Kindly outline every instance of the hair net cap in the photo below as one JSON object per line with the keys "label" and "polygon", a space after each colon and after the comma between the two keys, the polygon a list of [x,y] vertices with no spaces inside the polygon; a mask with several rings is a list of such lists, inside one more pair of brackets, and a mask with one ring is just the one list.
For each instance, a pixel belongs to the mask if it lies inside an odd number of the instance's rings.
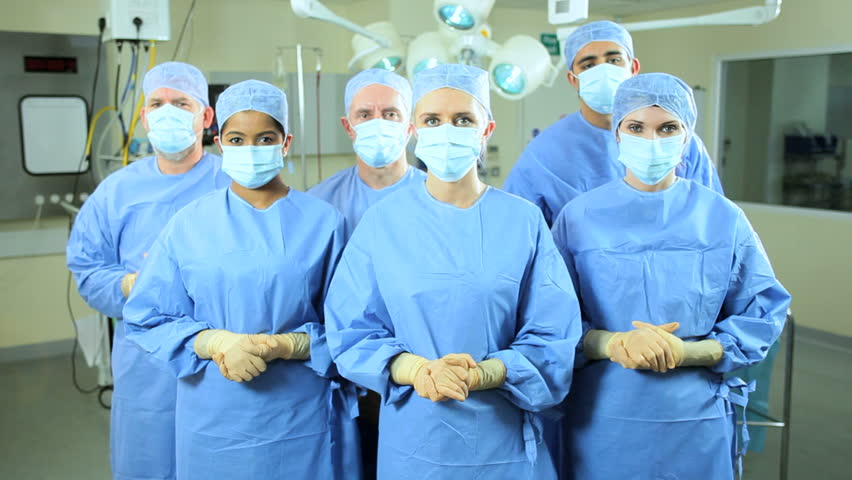
{"label": "hair net cap", "polygon": [[632,38],[630,34],[623,26],[611,21],[603,20],[588,23],[578,28],[570,34],[566,41],[564,49],[568,70],[572,70],[575,58],[581,49],[590,43],[598,41],[605,41],[612,42],[617,44],[626,50],[630,58],[634,58],[634,54]]}
{"label": "hair net cap", "polygon": [[358,92],[365,87],[376,84],[388,86],[397,92],[402,98],[403,103],[408,110],[411,111],[412,90],[409,81],[405,78],[393,72],[387,70],[374,68],[361,71],[349,80],[345,88],[344,104],[345,108],[345,114],[348,115],[351,105],[353,99]]}
{"label": "hair net cap", "polygon": [[484,70],[472,66],[457,64],[443,64],[432,68],[420,71],[414,77],[413,83],[414,95],[414,106],[426,93],[442,88],[453,88],[468,93],[484,107],[490,119],[492,117],[490,105],[490,83],[488,73]]}
{"label": "hair net cap", "polygon": [[697,111],[692,89],[682,80],[674,76],[663,73],[648,73],[637,75],[626,80],[619,86],[616,92],[613,107],[612,126],[614,133],[625,117],[633,111],[650,106],[659,106],[678,118],[683,124],[688,137],[692,137],[697,119]]}
{"label": "hair net cap", "polygon": [[199,69],[189,64],[181,62],[166,62],[155,66],[146,73],[143,80],[143,92],[146,97],[159,88],[168,88],[180,91],[190,95],[200,102],[205,106],[209,106],[207,81]]}
{"label": "hair net cap", "polygon": [[250,110],[257,111],[268,115],[280,123],[286,133],[288,129],[288,105],[286,95],[282,90],[266,82],[255,80],[247,80],[232,85],[222,92],[216,102],[216,112],[218,125],[220,130],[229,117],[238,112]]}

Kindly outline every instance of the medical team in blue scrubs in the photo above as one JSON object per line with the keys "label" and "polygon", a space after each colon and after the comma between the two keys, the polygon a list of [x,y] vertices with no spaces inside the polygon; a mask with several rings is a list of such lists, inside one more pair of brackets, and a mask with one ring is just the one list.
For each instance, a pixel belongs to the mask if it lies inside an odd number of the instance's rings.
{"label": "medical team in blue scrubs", "polygon": [[[445,64],[417,73],[412,84],[394,73],[371,69],[357,74],[346,86],[344,123],[358,162],[305,194],[286,185],[279,175],[291,143],[286,94],[268,83],[248,79],[226,89],[216,103],[221,158],[201,152],[199,129],[212,121],[203,75],[190,65],[168,62],[152,69],[145,78],[146,112],[143,122],[157,154],[109,176],[81,210],[68,245],[68,262],[82,295],[92,306],[117,319],[111,455],[114,479],[156,478],[387,479],[526,478],[533,479],[734,478],[742,446],[736,445],[734,405],[743,405],[754,386],[723,374],[761,361],[783,328],[790,297],[777,280],[758,237],[739,208],[723,197],[714,168],[695,132],[696,110],[691,88],[667,74],[640,74],[629,33],[613,22],[593,22],[576,30],[566,44],[570,81],[578,87],[582,109],[551,127],[529,145],[507,180],[507,193],[483,183],[476,173],[494,128],[488,73],[473,66]],[[358,428],[358,394],[375,391],[381,400],[376,468],[363,475]],[[412,136],[427,175],[408,166],[405,147]]]}

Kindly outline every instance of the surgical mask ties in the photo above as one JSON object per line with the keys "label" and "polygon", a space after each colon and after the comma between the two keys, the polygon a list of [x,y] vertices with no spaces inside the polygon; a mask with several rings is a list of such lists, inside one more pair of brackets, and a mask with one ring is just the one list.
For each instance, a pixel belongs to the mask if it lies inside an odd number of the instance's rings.
{"label": "surgical mask ties", "polygon": [[615,94],[618,86],[631,76],[631,70],[606,63],[588,69],[577,75],[580,83],[579,94],[588,107],[599,113],[608,115],[612,113]]}
{"label": "surgical mask ties", "polygon": [[284,156],[281,151],[284,144],[276,145],[252,146],[222,146],[223,157],[222,162],[222,170],[237,183],[249,189],[256,189],[270,182],[284,167]]}
{"label": "surgical mask ties", "polygon": [[466,175],[474,165],[481,153],[482,147],[482,132],[477,128],[456,127],[450,124],[444,124],[437,127],[426,127],[417,129],[418,136],[415,155],[425,163],[430,173],[442,181],[447,182],[453,182],[457,181]]}
{"label": "surgical mask ties", "polygon": [[196,114],[174,106],[170,104],[166,104],[149,112],[147,118],[149,129],[147,136],[153,147],[158,151],[169,154],[177,153],[186,150],[196,142],[197,136],[193,125]]}
{"label": "surgical mask ties", "polygon": [[355,152],[361,160],[371,167],[376,168],[382,168],[397,160],[402,153],[407,143],[407,130],[408,124],[381,119],[374,119],[354,126],[356,137],[353,147]]}
{"label": "surgical mask ties", "polygon": [[676,136],[651,140],[627,134],[620,132],[619,153],[618,160],[637,177],[643,183],[647,185],[656,185],[681,163],[684,146],[685,135],[681,134]]}

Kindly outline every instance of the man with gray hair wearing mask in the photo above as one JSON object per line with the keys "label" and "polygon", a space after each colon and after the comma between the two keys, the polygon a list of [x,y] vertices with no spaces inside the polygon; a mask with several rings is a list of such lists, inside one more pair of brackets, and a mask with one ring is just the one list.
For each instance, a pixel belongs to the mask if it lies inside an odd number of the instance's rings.
{"label": "man with gray hair wearing mask", "polygon": [[227,187],[231,180],[221,170],[221,157],[204,152],[202,145],[202,130],[212,124],[214,114],[208,99],[208,85],[202,73],[194,66],[179,62],[168,62],[156,66],[145,75],[143,82],[145,101],[140,118],[156,155],[138,160],[108,176],[83,205],[75,221],[67,247],[67,264],[75,279],[80,294],[92,308],[116,320],[112,360],[114,387],[111,412],[110,457],[113,480],[175,479],[175,410],[176,378],[166,367],[125,338],[122,310],[149,248],[173,214],[190,202],[214,190]]}

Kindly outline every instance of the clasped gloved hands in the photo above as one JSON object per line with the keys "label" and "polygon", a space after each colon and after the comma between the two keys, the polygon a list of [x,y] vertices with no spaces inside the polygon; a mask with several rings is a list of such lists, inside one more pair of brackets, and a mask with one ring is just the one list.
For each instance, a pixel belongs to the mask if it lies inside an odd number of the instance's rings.
{"label": "clasped gloved hands", "polygon": [[438,402],[450,399],[465,401],[471,391],[495,388],[504,382],[506,373],[505,365],[497,358],[478,363],[468,354],[450,354],[438,359],[430,361],[423,357],[408,353],[404,353],[397,356],[390,365],[391,377],[397,384],[412,385],[419,396]]}
{"label": "clasped gloved hands", "polygon": [[628,369],[648,369],[658,372],[665,372],[680,365],[683,358],[683,351],[682,340],[679,347],[670,338],[681,340],[671,333],[679,328],[679,323],[673,322],[657,326],[641,322],[633,322],[634,330],[623,332],[615,332],[608,340],[605,351],[610,360],[617,363]]}
{"label": "clasped gloved hands", "polygon": [[[265,334],[236,334],[223,330],[208,330],[201,333],[196,341],[196,352],[203,358],[211,358],[218,366],[222,375],[231,380],[239,382],[251,380],[266,370],[266,364],[276,359],[283,359],[288,360],[295,359],[302,360],[310,357],[310,336],[304,333],[293,333],[269,335]],[[212,335],[212,340],[203,338],[201,334]],[[199,351],[199,345],[207,349],[203,352]],[[214,334],[208,334],[204,332],[217,332]],[[210,355],[205,357],[202,353]]]}
{"label": "clasped gloved hands", "polygon": [[272,348],[267,344],[263,334],[239,334],[224,330],[211,330],[201,331],[196,337],[194,344],[194,348],[199,357],[206,359],[213,359],[219,367],[223,376],[236,382],[249,381],[258,376],[266,370],[266,360],[272,353]]}

